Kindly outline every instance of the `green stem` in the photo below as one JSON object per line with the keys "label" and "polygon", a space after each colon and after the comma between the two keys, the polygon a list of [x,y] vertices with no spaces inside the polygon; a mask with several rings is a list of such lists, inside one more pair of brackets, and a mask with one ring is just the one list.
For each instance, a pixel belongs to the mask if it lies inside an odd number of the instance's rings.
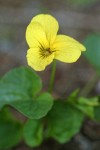
{"label": "green stem", "polygon": [[97,82],[99,78],[97,74],[95,74],[93,78],[88,81],[90,82],[87,82],[87,83],[83,89],[80,93],[79,96],[84,96],[85,97],[89,95],[89,94],[92,90]]}
{"label": "green stem", "polygon": [[52,69],[50,79],[49,87],[48,91],[51,93],[52,93],[54,85],[55,76],[56,70],[56,60],[54,60],[52,64]]}

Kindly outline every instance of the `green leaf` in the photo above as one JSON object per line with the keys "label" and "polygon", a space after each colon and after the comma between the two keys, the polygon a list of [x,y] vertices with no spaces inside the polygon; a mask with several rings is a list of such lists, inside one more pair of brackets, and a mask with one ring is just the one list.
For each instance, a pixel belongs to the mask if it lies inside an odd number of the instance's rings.
{"label": "green leaf", "polygon": [[84,44],[85,45],[87,50],[84,52],[85,57],[86,57],[91,64],[98,70],[99,70],[99,75],[100,73],[100,35],[95,34],[91,34],[93,35],[90,35],[85,39]]}
{"label": "green leaf", "polygon": [[99,105],[94,108],[94,118],[95,120],[100,122],[100,98],[98,98],[99,100]]}
{"label": "green leaf", "polygon": [[37,94],[40,90],[42,85],[41,81],[37,74],[36,74],[32,71],[29,69],[25,67],[19,67],[21,68],[14,69],[9,72],[4,76],[0,82],[0,104],[1,108],[4,104],[8,104],[14,101],[22,101],[30,99],[30,97],[32,97]]}
{"label": "green leaf", "polygon": [[41,95],[37,97],[32,100],[33,99],[26,101],[25,100],[22,104],[22,101],[17,101],[16,103],[16,101],[11,104],[11,105],[17,109],[18,111],[22,113],[26,116],[31,119],[39,119],[47,114],[50,109],[51,109],[53,104],[53,100],[52,96],[48,93],[42,93]]}
{"label": "green leaf", "polygon": [[85,114],[89,117],[93,119],[94,119],[94,107],[99,105],[98,98],[97,97],[91,98],[85,98],[81,97],[78,99],[78,103],[76,105],[77,108],[79,109]]}
{"label": "green leaf", "polygon": [[39,96],[37,96],[37,95],[40,90],[42,85],[41,81],[39,77],[36,73],[25,67],[22,67],[15,69],[9,72],[4,76],[0,82],[0,108],[2,108],[5,104],[9,104],[10,105],[17,109],[19,112],[23,113],[23,114],[31,119],[37,119],[42,117],[46,115],[47,113],[51,108],[53,104],[53,100],[52,96],[48,93],[44,93]]}
{"label": "green leaf", "polygon": [[20,141],[22,137],[22,127],[20,123],[14,119],[13,120],[12,116],[8,110],[4,111],[3,109],[0,113],[0,149],[7,149],[17,145]]}
{"label": "green leaf", "polygon": [[78,104],[83,105],[94,106],[98,106],[99,105],[99,101],[98,97],[88,98],[80,97],[78,100]]}
{"label": "green leaf", "polygon": [[84,104],[84,102],[82,105],[81,101],[82,99],[82,101],[87,99],[83,98],[79,98],[79,103],[76,104],[76,107],[80,110],[86,115],[91,118],[94,118],[94,107],[89,105]]}
{"label": "green leaf", "polygon": [[60,101],[55,101],[55,102],[51,110],[48,114],[47,116],[48,126],[47,135],[48,137],[52,137],[61,143],[64,143],[70,140],[75,134],[79,132],[83,121],[84,117],[83,113],[82,113],[78,110],[66,102]]}
{"label": "green leaf", "polygon": [[95,120],[100,122],[100,106],[98,106],[94,108],[94,114],[95,114],[94,118]]}
{"label": "green leaf", "polygon": [[32,147],[34,147],[38,146],[42,143],[43,137],[43,126],[41,121],[39,120],[28,120],[25,125],[24,128],[24,137],[26,144]]}
{"label": "green leaf", "polygon": [[67,99],[67,102],[74,103],[76,103],[78,99],[79,89],[77,89],[71,93]]}
{"label": "green leaf", "polygon": [[69,101],[67,102],[72,102],[69,104],[71,104],[76,108],[83,112],[84,114],[93,119],[94,119],[94,107],[98,106],[99,104],[98,97],[90,98],[79,97],[76,101],[74,99],[73,102]]}

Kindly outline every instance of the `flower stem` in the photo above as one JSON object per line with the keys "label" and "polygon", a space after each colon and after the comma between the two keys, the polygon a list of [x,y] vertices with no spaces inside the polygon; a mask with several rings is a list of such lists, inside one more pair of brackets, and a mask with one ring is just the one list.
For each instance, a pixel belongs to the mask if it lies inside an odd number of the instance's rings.
{"label": "flower stem", "polygon": [[56,60],[54,60],[52,64],[52,69],[50,79],[49,88],[48,90],[51,94],[52,92],[54,87],[54,83],[56,70]]}

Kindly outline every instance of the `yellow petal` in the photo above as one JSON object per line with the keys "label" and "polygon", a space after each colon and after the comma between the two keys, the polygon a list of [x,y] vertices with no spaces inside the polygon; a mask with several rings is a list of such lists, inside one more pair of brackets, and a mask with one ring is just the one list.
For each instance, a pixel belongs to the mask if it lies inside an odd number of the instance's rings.
{"label": "yellow petal", "polygon": [[45,67],[51,63],[53,61],[54,57],[54,53],[53,52],[50,56],[46,57],[43,57],[40,52],[40,49],[38,48],[30,48],[27,53],[27,57],[28,65],[32,67],[33,69],[37,71],[41,71],[45,69]]}
{"label": "yellow petal", "polygon": [[70,63],[77,61],[77,60],[80,56],[81,55],[81,51],[85,51],[86,50],[84,46],[77,41],[72,38],[68,36],[62,35],[57,35],[56,39],[52,47],[51,48],[53,52],[54,50],[55,54],[55,59],[57,59],[63,62]]}
{"label": "yellow petal", "polygon": [[31,22],[37,21],[38,22],[42,25],[46,33],[47,37],[48,40],[51,45],[54,41],[56,37],[56,35],[58,31],[59,26],[57,21],[53,16],[46,14],[39,14],[41,15],[37,15],[35,18],[34,16]]}
{"label": "yellow petal", "polygon": [[32,22],[34,23],[30,23],[27,28],[26,33],[26,40],[30,48],[31,47],[38,47],[43,48],[41,47],[48,48],[49,44],[47,40],[45,32],[42,26],[40,26],[42,25],[37,22]]}

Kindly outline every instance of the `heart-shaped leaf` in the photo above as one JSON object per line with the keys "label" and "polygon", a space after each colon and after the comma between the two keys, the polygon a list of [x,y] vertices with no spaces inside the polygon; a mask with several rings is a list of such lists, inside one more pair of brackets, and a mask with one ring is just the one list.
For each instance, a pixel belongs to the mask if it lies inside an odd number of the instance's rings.
{"label": "heart-shaped leaf", "polygon": [[33,99],[32,99],[25,101],[21,102],[23,101],[16,101],[10,104],[18,110],[18,111],[22,113],[26,116],[31,119],[39,119],[47,114],[47,112],[51,109],[53,104],[53,100],[52,96],[48,93],[42,93],[41,95]]}
{"label": "heart-shaped leaf", "polygon": [[34,147],[38,146],[42,143],[43,137],[43,125],[41,121],[42,120],[28,120],[25,125],[24,128],[24,137],[26,144],[32,147]]}
{"label": "heart-shaped leaf", "polygon": [[48,126],[47,135],[45,136],[50,137],[52,137],[61,143],[64,143],[70,140],[75,134],[79,132],[84,118],[83,112],[82,114],[80,111],[69,104],[67,102],[61,101],[58,100],[57,102],[56,100],[50,112],[48,113],[47,118]]}
{"label": "heart-shaped leaf", "polygon": [[18,111],[22,113],[26,116],[32,119],[37,119],[42,117],[47,114],[47,113],[51,108],[53,103],[53,99],[51,95],[48,93],[44,93],[39,96],[37,96],[37,94],[40,90],[42,86],[41,80],[37,74],[31,70],[26,67],[22,67],[15,69],[9,72],[1,79],[0,84],[0,108],[2,108],[5,104],[9,104],[10,105],[17,109]]}
{"label": "heart-shaped leaf", "polygon": [[0,106],[2,106],[4,104],[8,104],[14,101],[19,101],[17,100],[21,101],[19,100],[23,101],[26,100],[35,95],[39,92],[42,86],[41,80],[40,79],[36,73],[25,67],[19,67],[21,68],[14,69],[9,72],[1,79],[0,84]]}

